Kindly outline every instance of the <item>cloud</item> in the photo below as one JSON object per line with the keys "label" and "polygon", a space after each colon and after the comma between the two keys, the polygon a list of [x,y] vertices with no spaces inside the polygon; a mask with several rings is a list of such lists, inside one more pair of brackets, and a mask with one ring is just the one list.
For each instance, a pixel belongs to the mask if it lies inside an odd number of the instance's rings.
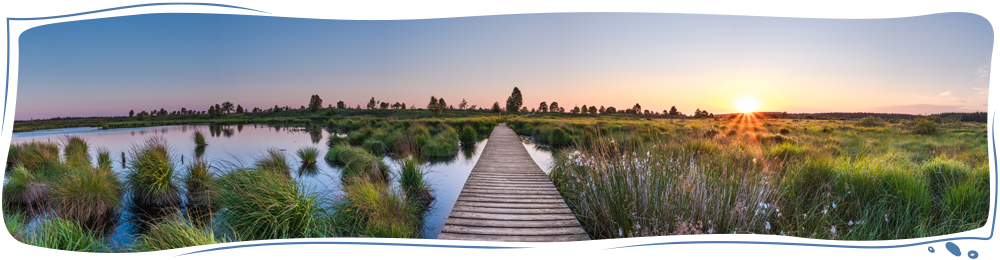
{"label": "cloud", "polygon": [[868,112],[892,113],[915,114],[933,114],[949,112],[976,112],[975,110],[965,109],[959,106],[920,104],[914,104],[910,105],[898,105],[875,107],[868,109]]}
{"label": "cloud", "polygon": [[978,68],[976,68],[975,73],[977,77],[977,81],[983,82],[988,80],[990,76],[991,67],[991,63],[988,63]]}
{"label": "cloud", "polygon": [[941,93],[938,95],[942,97],[950,96],[951,94],[951,92],[950,91],[946,91]]}
{"label": "cloud", "polygon": [[973,89],[979,91],[977,94],[978,95],[986,94],[987,96],[989,93],[989,89],[987,88],[983,88],[973,87]]}

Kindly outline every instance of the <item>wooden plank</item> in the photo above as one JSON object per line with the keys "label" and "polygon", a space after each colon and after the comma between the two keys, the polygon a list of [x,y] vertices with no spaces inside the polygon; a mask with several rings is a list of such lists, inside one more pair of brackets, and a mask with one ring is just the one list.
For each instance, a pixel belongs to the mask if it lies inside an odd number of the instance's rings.
{"label": "wooden plank", "polygon": [[534,162],[515,133],[501,123],[491,133],[490,140],[486,145],[457,199],[441,233],[437,238],[446,239],[501,241],[543,242],[589,240],[589,238],[548,177]]}
{"label": "wooden plank", "polygon": [[589,241],[590,237],[585,234],[554,236],[502,236],[480,235],[460,234],[446,233],[442,232],[437,239],[444,240],[475,241],[498,242],[509,242],[532,243],[547,243],[566,242]]}

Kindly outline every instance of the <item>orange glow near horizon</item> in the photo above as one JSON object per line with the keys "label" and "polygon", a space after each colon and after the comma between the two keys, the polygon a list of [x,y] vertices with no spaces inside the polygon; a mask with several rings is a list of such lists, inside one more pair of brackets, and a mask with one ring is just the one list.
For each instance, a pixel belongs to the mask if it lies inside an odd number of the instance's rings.
{"label": "orange glow near horizon", "polygon": [[760,103],[756,100],[749,97],[745,97],[735,101],[734,108],[744,113],[756,112],[760,107]]}
{"label": "orange glow near horizon", "polygon": [[757,131],[759,130],[763,131],[763,127],[759,127],[762,125],[764,119],[762,116],[752,112],[733,115],[734,116],[727,125],[724,130],[724,132],[728,132],[734,130],[739,133],[746,133],[752,140],[756,141],[759,134],[763,134],[763,132],[758,133]]}

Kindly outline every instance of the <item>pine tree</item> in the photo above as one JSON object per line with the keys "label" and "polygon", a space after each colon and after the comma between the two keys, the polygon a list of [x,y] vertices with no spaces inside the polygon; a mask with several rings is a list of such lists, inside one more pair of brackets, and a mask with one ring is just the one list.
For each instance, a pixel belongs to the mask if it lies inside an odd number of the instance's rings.
{"label": "pine tree", "polygon": [[523,98],[520,90],[516,86],[512,92],[511,96],[508,97],[506,104],[506,110],[509,112],[515,112],[519,111],[523,103]]}

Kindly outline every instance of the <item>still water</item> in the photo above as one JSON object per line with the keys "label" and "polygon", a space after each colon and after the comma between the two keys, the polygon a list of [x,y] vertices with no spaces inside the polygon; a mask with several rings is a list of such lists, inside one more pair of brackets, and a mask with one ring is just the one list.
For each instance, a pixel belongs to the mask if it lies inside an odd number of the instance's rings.
{"label": "still water", "polygon": [[[202,132],[208,144],[202,156],[215,168],[224,169],[227,165],[238,164],[250,166],[270,148],[276,148],[283,152],[291,165],[295,179],[309,190],[329,199],[336,199],[343,194],[340,189],[340,167],[332,166],[320,158],[317,163],[318,173],[296,175],[298,167],[295,151],[304,147],[314,147],[320,150],[320,157],[324,157],[328,149],[325,143],[331,133],[320,129],[307,129],[300,127],[280,127],[260,125],[181,125],[103,130],[96,128],[67,128],[18,133],[13,134],[11,144],[35,140],[56,142],[61,144],[63,136],[76,135],[86,140],[90,147],[92,163],[96,164],[96,148],[103,147],[111,151],[113,169],[122,179],[126,172],[121,163],[123,152],[127,155],[130,147],[152,136],[164,137],[170,145],[171,153],[179,176],[186,174],[184,168],[195,156],[194,131]],[[458,197],[468,176],[489,139],[485,139],[449,158],[438,158],[424,164],[425,178],[431,186],[435,200],[431,208],[424,216],[425,226],[421,236],[425,238],[437,238]],[[113,246],[126,246],[135,238],[136,228],[131,220],[136,217],[125,210],[110,236]],[[553,161],[551,152],[534,144],[528,139],[523,139],[523,144],[540,168],[548,172]],[[395,171],[398,166],[391,158],[385,156],[384,161]]]}

